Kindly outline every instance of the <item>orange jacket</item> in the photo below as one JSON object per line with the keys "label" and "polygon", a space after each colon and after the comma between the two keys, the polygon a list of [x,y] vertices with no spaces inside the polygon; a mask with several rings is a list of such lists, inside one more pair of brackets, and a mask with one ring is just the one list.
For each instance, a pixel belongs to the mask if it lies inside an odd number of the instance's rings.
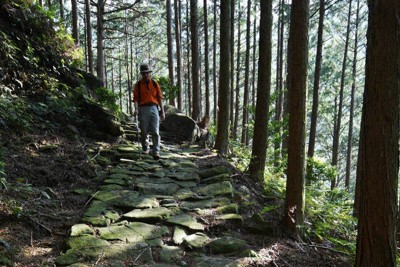
{"label": "orange jacket", "polygon": [[[157,106],[162,99],[162,93],[159,85],[156,81],[152,80],[147,82],[147,81],[140,80],[135,84],[134,91],[134,102],[138,102],[140,107],[141,106],[156,104]],[[138,83],[140,83],[140,98],[139,95],[139,88]]]}

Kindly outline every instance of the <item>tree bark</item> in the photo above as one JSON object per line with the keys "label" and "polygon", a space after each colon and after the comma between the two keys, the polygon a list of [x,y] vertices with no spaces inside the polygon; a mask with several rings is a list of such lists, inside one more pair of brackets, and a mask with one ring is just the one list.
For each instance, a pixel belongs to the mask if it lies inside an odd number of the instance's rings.
{"label": "tree bark", "polygon": [[98,2],[96,6],[97,8],[97,76],[104,84],[105,80],[105,60],[104,41],[105,37],[104,34],[104,7],[106,0],[98,0]]}
{"label": "tree bark", "polygon": [[205,82],[205,98],[206,105],[205,116],[209,117],[210,113],[210,86],[209,81],[210,83],[209,62],[209,49],[208,28],[208,11],[207,0],[204,0],[204,40],[205,44],[204,51],[204,62]]}
{"label": "tree bark", "polygon": [[258,86],[255,119],[253,144],[252,149],[252,155],[249,170],[251,177],[260,179],[258,181],[264,181],[264,173],[266,158],[266,154],[268,143],[268,126],[269,102],[271,86],[270,80],[271,74],[271,62],[272,54],[271,56],[272,42],[272,0],[259,2],[261,6],[260,11],[261,15],[260,20],[259,54]]}
{"label": "tree bark", "polygon": [[[338,163],[339,149],[339,145],[341,125],[342,115],[344,91],[345,73],[347,62],[347,56],[349,40],[350,28],[350,23],[352,4],[352,0],[350,0],[349,4],[349,8],[347,22],[347,27],[343,59],[342,64],[342,69],[340,86],[339,97],[339,103],[337,112],[337,116],[334,125],[333,141],[332,150],[332,165],[337,167]],[[335,177],[331,182],[331,191],[337,186],[337,178]]]}
{"label": "tree bark", "polygon": [[[235,67],[234,61],[235,37],[235,1],[231,1],[231,11],[230,9],[231,17],[231,34],[230,39],[231,45],[230,49],[231,56],[230,61],[231,59],[231,76],[230,80],[231,86],[230,111],[230,132],[232,139],[236,140],[237,128],[237,120],[235,120],[235,109],[238,110],[238,109],[237,105],[235,108],[235,91],[234,93],[235,88],[234,83],[235,85],[235,77],[234,72],[235,70],[234,65]],[[240,23],[238,23],[238,40],[240,37]],[[238,17],[238,21],[240,21],[240,11]],[[240,10],[240,1],[238,5],[239,5],[238,10]],[[236,126],[235,124],[236,121]]]}
{"label": "tree bark", "polygon": [[[167,36],[168,56],[168,67],[169,73],[170,85],[173,86],[175,85],[174,72],[174,61],[173,46],[172,25],[172,9],[171,0],[166,0],[167,26]],[[175,98],[176,97],[172,96],[169,100],[169,104],[173,106],[175,106]]]}
{"label": "tree bark", "polygon": [[[242,10],[241,12],[240,2],[238,2],[238,34],[236,61],[236,82],[235,91],[232,91],[232,99],[235,94],[235,101],[230,103],[235,104],[235,109],[231,108],[232,116],[234,112],[234,119],[233,126],[231,134],[233,140],[237,140],[238,133],[240,102],[240,80],[241,60],[240,62],[241,54],[241,18]],[[235,18],[231,17],[233,21],[233,19]]]}
{"label": "tree bark", "polygon": [[360,4],[359,0],[357,0],[357,6],[356,15],[355,28],[354,51],[353,59],[352,76],[352,84],[350,100],[350,115],[348,135],[347,151],[346,160],[346,169],[345,186],[348,192],[350,189],[350,179],[351,165],[353,136],[354,112],[354,107],[356,84],[357,59],[358,45],[358,36],[359,18]]}
{"label": "tree bark", "polygon": [[175,22],[175,30],[176,46],[177,68],[177,78],[178,94],[177,98],[178,104],[178,109],[182,111],[182,87],[183,89],[182,82],[182,55],[181,34],[181,23],[180,19],[181,15],[180,1],[176,0],[174,0]]}
{"label": "tree bark", "polygon": [[318,37],[317,43],[317,47],[315,67],[314,75],[313,94],[312,110],[310,128],[309,138],[308,153],[308,157],[311,158],[314,156],[315,148],[315,144],[317,123],[319,102],[320,75],[321,71],[323,42],[324,21],[325,11],[325,0],[320,0],[319,9]]}
{"label": "tree bark", "polygon": [[64,9],[64,0],[59,0],[59,6],[60,16],[60,20],[64,22],[65,18]]}
{"label": "tree bark", "polygon": [[289,36],[288,63],[288,80],[289,102],[289,131],[288,162],[286,192],[285,215],[285,225],[290,234],[301,236],[303,235],[304,211],[305,187],[305,149],[306,115],[307,83],[308,49],[309,2],[308,0],[300,0],[292,2],[290,30]]}
{"label": "tree bark", "polygon": [[75,45],[78,46],[79,44],[79,38],[78,19],[78,11],[77,0],[71,0],[72,14],[72,36],[74,40]]}
{"label": "tree bark", "polygon": [[221,155],[227,155],[228,149],[229,125],[229,115],[230,111],[229,107],[230,101],[230,45],[230,36],[231,32],[230,25],[230,5],[231,0],[221,1],[221,12],[220,35],[220,66],[219,89],[219,93],[218,104],[219,108],[218,115],[218,129],[216,139],[215,147]]}
{"label": "tree bark", "polygon": [[217,125],[217,111],[218,107],[217,106],[218,100],[218,96],[217,91],[218,93],[217,86],[217,43],[216,39],[217,33],[217,0],[215,0],[214,3],[213,11],[214,15],[214,23],[213,28],[214,26],[213,45],[213,82],[214,102],[214,125]]}
{"label": "tree bark", "polygon": [[247,5],[246,40],[245,64],[244,95],[243,103],[242,126],[241,143],[247,146],[249,143],[248,133],[249,113],[249,87],[250,65],[250,42],[251,20],[251,0],[248,0]]}
{"label": "tree bark", "polygon": [[198,13],[197,0],[190,0],[190,14],[191,36],[191,40],[192,62],[192,85],[193,91],[192,89],[193,94],[192,99],[193,99],[192,103],[193,105],[192,112],[191,116],[193,120],[198,121],[200,120],[201,107],[200,106],[200,98],[199,75],[199,61],[198,26]]}
{"label": "tree bark", "polygon": [[356,259],[356,266],[396,266],[396,235],[397,197],[399,162],[399,150],[398,146],[399,134],[399,106],[400,90],[399,86],[400,70],[400,54],[399,50],[400,42],[400,1],[388,1],[368,0],[369,11],[367,40],[366,71],[363,113],[362,144],[361,165],[363,169],[360,184],[361,189],[358,228]]}
{"label": "tree bark", "polygon": [[86,47],[88,56],[88,68],[90,73],[93,74],[94,74],[93,58],[92,43],[92,32],[91,21],[90,6],[90,2],[89,0],[85,0],[85,7],[86,27],[87,43]]}

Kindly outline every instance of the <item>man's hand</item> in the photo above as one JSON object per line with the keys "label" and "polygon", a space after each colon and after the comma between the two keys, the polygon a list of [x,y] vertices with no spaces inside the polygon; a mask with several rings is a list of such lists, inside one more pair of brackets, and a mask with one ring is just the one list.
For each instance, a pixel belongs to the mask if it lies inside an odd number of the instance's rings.
{"label": "man's hand", "polygon": [[133,114],[134,117],[138,116],[139,113],[136,109]]}

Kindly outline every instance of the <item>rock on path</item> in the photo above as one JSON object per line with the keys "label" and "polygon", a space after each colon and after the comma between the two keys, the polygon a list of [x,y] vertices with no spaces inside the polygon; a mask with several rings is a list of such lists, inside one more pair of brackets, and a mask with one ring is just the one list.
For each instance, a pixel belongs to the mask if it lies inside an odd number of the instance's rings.
{"label": "rock on path", "polygon": [[66,251],[55,260],[58,266],[170,266],[245,266],[241,263],[250,250],[245,241],[235,238],[223,232],[216,236],[221,231],[211,231],[213,227],[225,222],[242,224],[242,218],[238,211],[238,205],[233,202],[234,190],[227,167],[219,166],[205,169],[199,167],[194,163],[195,157],[179,147],[164,146],[160,160],[156,161],[150,156],[142,154],[138,143],[127,143],[127,145],[121,145],[106,151],[102,151],[101,156],[118,162],[101,178],[101,185],[96,192],[91,195],[91,200],[79,224],[72,226],[70,236],[66,241]]}

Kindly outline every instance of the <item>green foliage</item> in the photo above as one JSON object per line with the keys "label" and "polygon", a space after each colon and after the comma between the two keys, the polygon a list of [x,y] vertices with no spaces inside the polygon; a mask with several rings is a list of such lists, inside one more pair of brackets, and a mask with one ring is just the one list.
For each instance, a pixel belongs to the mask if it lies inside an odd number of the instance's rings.
{"label": "green foliage", "polygon": [[312,183],[318,182],[322,183],[328,181],[332,181],[337,176],[337,172],[336,167],[332,166],[331,164],[327,163],[321,159],[315,157],[313,158],[308,158],[307,161],[307,169],[306,180],[309,182],[314,182]]}
{"label": "green foliage", "polygon": [[329,242],[338,249],[342,250],[349,253],[355,253],[356,231],[357,222],[352,215],[353,209],[353,202],[350,195],[344,189],[324,190],[314,185],[307,188],[306,199],[305,221],[308,226],[306,229],[306,235],[311,238],[324,242]]}
{"label": "green foliage", "polygon": [[120,107],[116,104],[118,99],[118,95],[113,93],[112,91],[107,88],[103,87],[100,87],[95,90],[95,93],[97,97],[97,101],[104,106],[114,113],[118,116],[121,112]]}
{"label": "green foliage", "polygon": [[177,86],[171,86],[171,83],[169,78],[165,77],[157,77],[156,80],[159,84],[162,90],[164,99],[169,99],[177,97],[179,92],[179,87]]}
{"label": "green foliage", "polygon": [[250,148],[244,145],[239,142],[230,140],[229,144],[232,150],[231,156],[230,157],[230,161],[235,167],[244,172],[248,170],[247,169],[250,163],[251,155],[252,152]]}
{"label": "green foliage", "polygon": [[75,84],[78,79],[72,68],[81,66],[83,58],[82,51],[75,46],[70,36],[66,31],[61,24],[57,25],[52,19],[49,13],[45,13],[41,7],[30,2],[21,0],[11,1],[7,1],[0,2],[0,16],[8,18],[0,26],[0,76],[0,95],[5,93],[23,96],[31,96],[44,95],[48,92],[64,92],[72,87],[62,85],[65,83]]}

